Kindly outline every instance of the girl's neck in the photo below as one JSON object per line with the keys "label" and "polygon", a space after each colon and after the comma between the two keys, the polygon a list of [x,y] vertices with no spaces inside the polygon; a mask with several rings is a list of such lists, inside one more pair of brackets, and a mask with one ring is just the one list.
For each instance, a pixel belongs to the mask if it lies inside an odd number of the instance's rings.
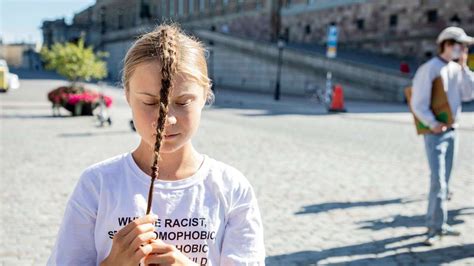
{"label": "girl's neck", "polygon": [[[203,155],[199,154],[194,148],[190,142],[178,150],[172,153],[164,153],[160,154],[161,159],[159,162],[159,174],[158,179],[163,180],[168,180],[170,181],[183,179],[192,176],[200,167],[203,161]],[[140,144],[132,153],[133,158],[141,170],[150,176],[151,176],[151,168],[154,158],[153,149],[147,144],[142,141]]]}

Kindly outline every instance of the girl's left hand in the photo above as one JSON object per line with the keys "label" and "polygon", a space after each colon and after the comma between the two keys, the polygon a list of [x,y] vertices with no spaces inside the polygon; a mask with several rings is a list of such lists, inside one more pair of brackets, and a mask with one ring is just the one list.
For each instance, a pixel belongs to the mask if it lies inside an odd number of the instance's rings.
{"label": "girl's left hand", "polygon": [[190,260],[173,245],[167,244],[158,238],[157,240],[151,240],[150,244],[153,248],[152,252],[145,258],[145,265],[173,266],[189,266],[198,265]]}

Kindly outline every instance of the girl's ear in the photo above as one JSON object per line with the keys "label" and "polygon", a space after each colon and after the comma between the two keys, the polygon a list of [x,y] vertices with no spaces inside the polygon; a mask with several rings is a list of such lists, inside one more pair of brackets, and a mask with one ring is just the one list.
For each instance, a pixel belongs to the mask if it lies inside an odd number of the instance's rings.
{"label": "girl's ear", "polygon": [[130,94],[129,89],[125,89],[125,94],[126,100],[129,106],[130,106]]}

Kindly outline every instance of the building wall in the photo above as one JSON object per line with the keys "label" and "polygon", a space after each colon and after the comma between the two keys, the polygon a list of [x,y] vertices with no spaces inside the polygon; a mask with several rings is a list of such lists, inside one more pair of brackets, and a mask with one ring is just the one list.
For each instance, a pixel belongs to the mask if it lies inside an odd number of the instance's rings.
{"label": "building wall", "polygon": [[[287,33],[290,42],[314,44],[324,44],[328,25],[333,24],[339,26],[339,45],[376,52],[421,58],[428,52],[436,53],[435,39],[439,32],[446,26],[457,23],[469,33],[474,35],[474,0],[280,0],[283,6],[281,12],[281,33]],[[86,21],[90,15],[92,25],[87,33],[93,45],[99,49],[109,52],[110,56],[107,60],[111,79],[119,80],[123,59],[128,48],[137,36],[152,29],[155,25],[170,19],[179,22],[184,28],[195,32],[204,29],[247,38],[248,39],[233,39],[234,42],[268,41],[273,40],[279,0],[148,0],[138,1],[116,0],[98,0],[91,10],[80,12],[74,21]],[[386,73],[382,75],[378,71],[362,65],[351,65],[347,62],[327,61],[321,58],[301,53],[287,51],[284,55],[285,61],[282,78],[282,91],[292,94],[301,94],[307,84],[312,82],[321,83],[325,76],[325,69],[332,66],[337,82],[343,83],[350,98],[389,100],[400,100],[402,87],[407,85],[408,77],[399,77],[397,73]],[[215,46],[213,67],[215,83],[224,86],[237,86],[244,89],[272,91],[275,83],[276,64],[275,55],[267,56],[269,52],[264,49],[255,54],[244,52],[230,42]],[[43,27],[45,35],[51,27],[55,33],[61,34],[63,23],[52,23],[50,27]],[[386,80],[393,80],[389,91],[384,88]],[[260,45],[271,45],[267,42],[257,42],[256,47]],[[206,43],[213,39],[203,38]]]}
{"label": "building wall", "polygon": [[[282,94],[297,95],[304,95],[307,86],[325,87],[325,80],[327,71],[331,71],[333,75],[333,81],[342,85],[347,98],[354,99],[389,101],[404,101],[403,89],[409,85],[411,81],[409,77],[400,74],[400,73],[362,65],[363,64],[331,60],[321,55],[311,54],[285,49],[282,54],[281,89]],[[275,45],[256,42],[250,42],[220,34],[199,31],[196,35],[206,42],[212,40],[214,44],[211,48],[212,52],[208,59],[209,73],[217,87],[231,87],[235,89],[273,93],[277,78],[278,50]]]}
{"label": "building wall", "polygon": [[[283,28],[289,30],[290,41],[295,42],[324,44],[326,39],[326,29],[329,24],[334,23],[339,27],[339,45],[401,56],[408,56],[423,57],[427,52],[436,53],[435,39],[441,30],[450,25],[458,25],[466,30],[469,34],[474,35],[474,0],[388,0],[354,1],[350,4],[335,6],[325,5],[326,0],[321,0],[311,4],[295,4],[283,10]],[[340,1],[332,1],[336,3]]]}
{"label": "building wall", "polygon": [[34,49],[34,45],[22,44],[3,44],[1,45],[0,46],[0,58],[2,58],[6,60],[8,65],[11,67],[21,67],[23,63],[23,53],[28,50],[30,49]]}
{"label": "building wall", "polygon": [[[438,33],[446,26],[457,24],[464,28],[469,34],[474,34],[474,0],[145,0],[139,1],[115,0],[98,0],[95,5],[76,14],[74,21],[77,25],[90,24],[88,29],[89,41],[97,47],[102,43],[101,36],[110,32],[126,30],[145,24],[158,24],[164,21],[176,21],[189,28],[208,29],[257,40],[270,41],[273,37],[279,1],[282,3],[281,18],[281,34],[287,33],[290,42],[324,44],[328,25],[333,23],[339,27],[339,46],[367,50],[378,53],[394,54],[403,57],[409,56],[423,58],[427,52],[436,53],[434,41]],[[44,31],[45,38],[53,41],[65,41],[76,33],[59,20],[48,24]]]}
{"label": "building wall", "polygon": [[107,43],[103,48],[103,50],[108,52],[112,56],[109,56],[106,60],[108,72],[108,78],[117,81],[121,81],[121,73],[123,66],[124,54],[125,56],[126,52],[133,43],[132,41],[118,41],[116,42]]}

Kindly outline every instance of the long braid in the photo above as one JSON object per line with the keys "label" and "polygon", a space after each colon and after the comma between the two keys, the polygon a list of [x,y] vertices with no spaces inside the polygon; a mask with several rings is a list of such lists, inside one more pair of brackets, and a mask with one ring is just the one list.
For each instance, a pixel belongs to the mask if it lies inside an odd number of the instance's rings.
{"label": "long braid", "polygon": [[153,199],[153,193],[154,181],[159,175],[159,169],[160,153],[168,111],[169,99],[169,95],[172,88],[174,75],[177,73],[177,50],[176,39],[179,32],[174,26],[165,25],[157,28],[154,33],[157,39],[152,43],[156,44],[154,49],[157,54],[162,67],[161,74],[162,77],[160,94],[159,115],[156,130],[156,139],[154,149],[154,160],[151,168],[152,172],[151,178],[151,182],[149,190],[146,215],[150,213]]}

